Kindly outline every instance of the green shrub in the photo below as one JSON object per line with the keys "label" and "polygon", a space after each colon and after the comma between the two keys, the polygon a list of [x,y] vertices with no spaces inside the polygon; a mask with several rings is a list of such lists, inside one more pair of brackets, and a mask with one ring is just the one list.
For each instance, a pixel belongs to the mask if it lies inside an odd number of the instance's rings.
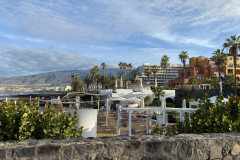
{"label": "green shrub", "polygon": [[175,105],[172,103],[166,103],[167,108],[168,107],[175,108]]}
{"label": "green shrub", "polygon": [[149,106],[160,106],[160,104],[158,98],[154,98],[152,102]]}
{"label": "green shrub", "polygon": [[10,101],[7,103],[0,102],[0,141],[12,140],[31,139],[57,138],[66,138],[81,137],[82,126],[76,131],[76,125],[78,122],[76,111],[74,115],[67,114],[64,110],[57,114],[54,113],[54,106],[46,104],[44,108],[46,109],[39,113],[39,108],[36,102],[32,102],[29,106],[21,102],[15,105]]}
{"label": "green shrub", "polygon": [[209,99],[205,98],[202,100],[198,110],[194,113],[190,113],[191,122],[187,113],[185,116],[185,121],[183,122],[178,122],[177,126],[179,134],[180,133],[212,133],[233,132],[240,132],[240,101],[239,97],[236,96],[230,97],[228,102],[222,102],[223,98],[223,96],[219,96],[216,101],[215,105],[211,103]]}

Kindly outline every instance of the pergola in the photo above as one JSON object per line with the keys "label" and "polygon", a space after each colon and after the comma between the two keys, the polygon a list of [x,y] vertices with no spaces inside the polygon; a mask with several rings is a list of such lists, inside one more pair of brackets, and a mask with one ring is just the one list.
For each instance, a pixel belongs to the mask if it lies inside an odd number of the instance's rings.
{"label": "pergola", "polygon": [[[129,115],[129,136],[132,136],[132,124],[131,120],[132,116],[132,112],[146,112],[147,114],[147,122],[146,126],[147,134],[149,134],[149,123],[151,119],[151,112],[152,112],[156,113],[159,117],[160,119],[160,123],[158,120],[158,125],[165,124],[166,126],[166,118],[167,112],[175,111],[179,112],[180,116],[180,121],[182,122],[184,119],[184,113],[188,112],[194,112],[198,109],[190,108],[174,108],[166,107],[164,108],[160,107],[156,107],[138,108],[131,108],[119,107],[118,110],[117,128],[117,133],[118,137],[120,135],[121,119],[121,111],[128,111]],[[162,113],[162,117],[161,115]]]}

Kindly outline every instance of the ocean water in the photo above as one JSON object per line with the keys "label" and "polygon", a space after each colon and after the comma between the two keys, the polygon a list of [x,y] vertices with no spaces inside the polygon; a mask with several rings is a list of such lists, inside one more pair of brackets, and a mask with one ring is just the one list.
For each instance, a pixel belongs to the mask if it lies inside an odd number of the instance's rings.
{"label": "ocean water", "polygon": [[37,94],[41,92],[0,92],[0,96],[3,96],[1,97],[5,96],[18,95],[31,94]]}

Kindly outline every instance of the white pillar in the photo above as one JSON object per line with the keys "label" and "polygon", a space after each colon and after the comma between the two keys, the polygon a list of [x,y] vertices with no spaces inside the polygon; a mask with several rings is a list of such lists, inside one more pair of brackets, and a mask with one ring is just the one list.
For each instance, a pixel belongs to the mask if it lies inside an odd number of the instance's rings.
{"label": "white pillar", "polygon": [[155,77],[155,89],[157,86],[157,79]]}
{"label": "white pillar", "polygon": [[129,111],[129,136],[132,136],[132,132],[131,119],[131,115],[132,111]]}
{"label": "white pillar", "polygon": [[146,127],[147,131],[147,134],[149,134],[150,124],[151,118],[149,110],[147,113],[147,123]]}
{"label": "white pillar", "polygon": [[222,81],[219,82],[220,88],[220,93],[222,93]]}
{"label": "white pillar", "polygon": [[120,134],[121,120],[121,105],[118,109],[118,113],[117,126],[117,136],[121,135]]}
{"label": "white pillar", "polygon": [[143,89],[142,78],[140,78],[140,89]]}
{"label": "white pillar", "polygon": [[165,122],[166,118],[165,111],[163,111],[162,120],[162,122],[165,126],[166,124],[166,120]]}
{"label": "white pillar", "polygon": [[78,110],[79,108],[79,104],[80,106],[79,101],[80,103],[80,97],[78,95],[76,98],[76,103],[77,101],[76,106]]}
{"label": "white pillar", "polygon": [[119,88],[118,87],[118,83],[116,78],[115,83],[115,89]]}
{"label": "white pillar", "polygon": [[106,101],[106,127],[108,124],[108,98]]}
{"label": "white pillar", "polygon": [[99,110],[99,103],[100,97],[98,97],[97,106],[98,104],[98,112]]}
{"label": "white pillar", "polygon": [[178,112],[180,113],[180,122],[183,122],[183,112],[182,111]]}
{"label": "white pillar", "polygon": [[91,96],[91,103],[93,106],[93,96]]}
{"label": "white pillar", "polygon": [[121,76],[120,83],[120,87],[122,90],[123,85],[123,81]]}

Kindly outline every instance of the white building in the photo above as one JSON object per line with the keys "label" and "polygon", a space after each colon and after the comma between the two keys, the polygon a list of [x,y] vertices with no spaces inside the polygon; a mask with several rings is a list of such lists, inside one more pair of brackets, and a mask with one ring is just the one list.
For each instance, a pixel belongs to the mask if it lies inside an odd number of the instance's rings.
{"label": "white building", "polygon": [[64,90],[67,91],[71,91],[72,89],[72,87],[70,86],[66,86]]}
{"label": "white building", "polygon": [[[167,69],[166,85],[167,85],[169,80],[173,80],[178,77],[179,71],[179,70],[183,68],[183,64],[169,64],[168,68]],[[165,87],[164,86],[165,70],[162,69],[160,65],[157,65],[158,69],[158,71],[156,75],[157,83],[158,87],[159,86]],[[148,81],[148,77],[144,74],[144,70],[147,68],[151,68],[150,69],[155,65],[151,65],[148,63],[144,63],[143,65],[138,67],[137,69],[140,74],[139,78],[143,78],[147,83]],[[154,75],[153,72],[149,79],[151,86],[154,87],[155,85]]]}

